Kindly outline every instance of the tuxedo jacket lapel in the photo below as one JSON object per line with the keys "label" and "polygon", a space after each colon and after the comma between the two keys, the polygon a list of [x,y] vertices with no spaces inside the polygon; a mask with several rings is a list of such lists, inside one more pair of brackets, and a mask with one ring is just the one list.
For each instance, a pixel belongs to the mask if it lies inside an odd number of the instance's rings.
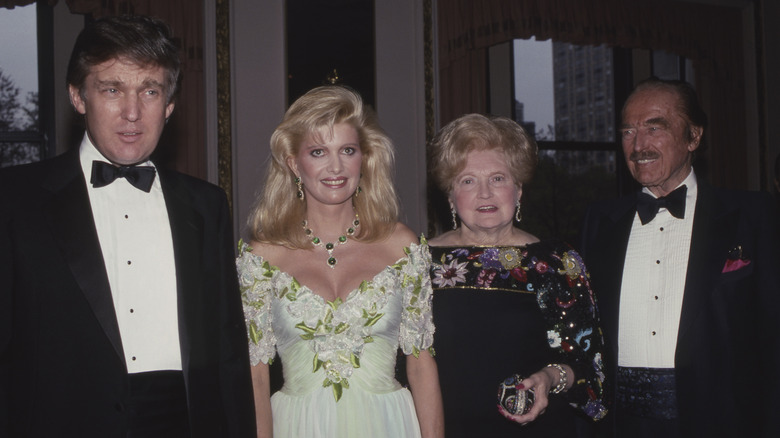
{"label": "tuxedo jacket lapel", "polygon": [[42,185],[53,193],[47,213],[47,220],[51,228],[54,241],[62,252],[76,281],[79,285],[100,324],[119,357],[124,361],[124,355],[112,296],[104,262],[95,226],[88,194],[78,159],[78,153],[74,151],[63,156],[66,165],[55,168],[43,181]]}
{"label": "tuxedo jacket lapel", "polygon": [[708,307],[707,303],[715,289],[730,248],[734,243],[734,234],[737,229],[736,216],[727,206],[718,200],[712,188],[703,183],[699,183],[697,198],[686,281],[677,342],[678,348],[684,344],[684,337],[695,321],[700,312]]}
{"label": "tuxedo jacket lapel", "polygon": [[[610,222],[602,225],[606,227],[604,232],[608,237],[599,241],[604,242],[606,254],[612,255],[608,258],[612,263],[614,274],[611,278],[612,283],[608,285],[607,290],[612,292],[608,294],[603,312],[610,312],[609,320],[615,325],[609,328],[611,333],[617,334],[619,325],[619,312],[622,280],[625,262],[625,256],[633,221],[636,211],[636,197],[632,196],[609,216]],[[614,352],[618,352],[618,336],[611,336],[611,344]]]}
{"label": "tuxedo jacket lapel", "polygon": [[195,201],[188,190],[163,170],[160,177],[170,224],[175,260],[177,283],[177,297],[178,319],[182,357],[182,365],[186,378],[188,371],[192,347],[189,333],[200,333],[190,328],[197,323],[192,316],[192,310],[197,301],[196,292],[201,289],[200,271],[202,251],[203,216],[193,207]]}
{"label": "tuxedo jacket lapel", "polygon": [[[696,319],[713,289],[723,267],[735,227],[734,219],[716,197],[712,188],[701,182],[699,184],[686,280],[678,334],[678,345]],[[619,200],[620,204],[614,207],[607,216],[608,220],[602,221],[600,233],[596,241],[604,245],[603,252],[614,270],[613,274],[608,277],[611,282],[605,286],[599,297],[599,305],[605,321],[605,328],[617,334],[619,314],[620,293],[627,246],[636,209],[636,195]],[[617,338],[613,337],[613,346],[616,347]]]}
{"label": "tuxedo jacket lapel", "polygon": [[587,231],[590,244],[586,250],[587,254],[586,264],[596,280],[592,285],[597,296],[602,325],[612,352],[617,352],[617,333],[619,321],[619,313],[620,295],[626,250],[633,220],[636,210],[636,196],[629,196],[607,204],[602,204],[601,218],[595,218],[595,229]]}
{"label": "tuxedo jacket lapel", "polygon": [[[124,362],[124,353],[110,287],[95,226],[88,194],[76,151],[61,157],[67,160],[67,165],[56,169],[44,179],[43,185],[53,193],[47,220],[51,227],[55,242],[65,256],[70,269],[117,354]],[[178,311],[183,365],[186,369],[189,357],[190,341],[186,327],[198,323],[188,318],[191,303],[187,298],[188,293],[199,289],[198,267],[202,235],[203,218],[193,207],[191,196],[187,189],[166,178],[164,173],[160,176],[171,228],[176,270]]]}

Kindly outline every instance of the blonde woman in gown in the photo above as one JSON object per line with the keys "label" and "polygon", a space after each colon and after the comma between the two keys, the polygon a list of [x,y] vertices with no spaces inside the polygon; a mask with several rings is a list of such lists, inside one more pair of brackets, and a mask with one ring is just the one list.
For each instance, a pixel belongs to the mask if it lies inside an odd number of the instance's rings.
{"label": "blonde woman in gown", "polygon": [[[397,221],[398,207],[391,179],[393,146],[356,93],[344,87],[328,86],[312,90],[292,105],[271,139],[272,160],[265,186],[249,221],[253,241],[248,245],[242,244],[237,262],[242,290],[251,358],[259,436],[294,437],[443,437],[443,419],[436,364],[431,353],[434,328],[431,315],[430,257],[426,246],[405,226]],[[283,365],[284,384],[281,390],[270,396],[268,365],[278,353]],[[405,353],[409,389],[402,387],[394,377],[398,347]]]}

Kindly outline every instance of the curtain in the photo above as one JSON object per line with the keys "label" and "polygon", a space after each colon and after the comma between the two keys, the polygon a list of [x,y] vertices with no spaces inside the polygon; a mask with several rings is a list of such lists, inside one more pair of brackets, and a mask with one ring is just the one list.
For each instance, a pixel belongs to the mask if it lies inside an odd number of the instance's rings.
{"label": "curtain", "polygon": [[65,0],[71,12],[90,16],[94,18],[125,14],[154,16],[163,20],[170,26],[175,40],[179,45],[182,55],[182,80],[174,111],[165,129],[155,158],[166,166],[203,179],[207,178],[206,152],[204,122],[205,118],[205,109],[203,63],[203,54],[204,22],[202,1],[180,0]]}
{"label": "curtain", "polygon": [[705,161],[709,178],[714,184],[735,188],[747,188],[747,160],[743,145],[747,129],[743,113],[746,103],[742,84],[744,80],[743,39],[740,9],[668,0],[590,0],[586,2],[580,0],[437,0],[438,24],[439,102],[441,125],[469,112],[486,112],[486,51],[489,46],[514,39],[526,39],[534,36],[539,40],[549,39],[581,45],[596,45],[605,44],[616,47],[664,50],[691,59],[696,72],[696,88],[710,121],[706,136],[707,146],[700,155]]}

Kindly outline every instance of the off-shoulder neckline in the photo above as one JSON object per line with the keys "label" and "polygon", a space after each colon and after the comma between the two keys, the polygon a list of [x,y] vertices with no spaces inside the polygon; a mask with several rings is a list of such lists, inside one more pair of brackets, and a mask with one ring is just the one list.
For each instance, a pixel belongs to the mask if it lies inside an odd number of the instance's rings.
{"label": "off-shoulder neckline", "polygon": [[253,253],[249,250],[244,250],[242,255],[246,254],[259,260],[261,264],[265,263],[269,266],[271,271],[275,271],[284,276],[286,281],[295,282],[301,289],[306,291],[321,300],[323,304],[332,305],[340,300],[340,305],[350,301],[351,297],[361,290],[365,282],[371,285],[375,283],[378,277],[388,272],[392,272],[399,263],[409,258],[410,254],[424,245],[427,246],[427,244],[421,244],[412,243],[408,246],[404,247],[408,254],[399,258],[393,263],[386,266],[369,279],[363,281],[355,288],[349,291],[343,299],[339,297],[333,300],[328,300],[308,286],[300,282],[292,275],[267,261],[261,256]]}

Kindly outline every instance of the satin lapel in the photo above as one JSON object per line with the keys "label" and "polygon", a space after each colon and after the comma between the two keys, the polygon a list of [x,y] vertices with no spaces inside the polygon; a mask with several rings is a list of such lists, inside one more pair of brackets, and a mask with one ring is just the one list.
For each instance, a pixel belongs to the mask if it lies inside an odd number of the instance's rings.
{"label": "satin lapel", "polygon": [[197,303],[198,292],[201,288],[202,282],[200,276],[203,258],[202,244],[203,216],[194,208],[195,201],[190,190],[177,178],[161,170],[160,178],[170,222],[176,268],[179,332],[182,354],[182,364],[186,379],[188,373],[191,348],[191,340],[188,335],[193,331],[187,328],[198,323],[192,314],[192,309]]}
{"label": "satin lapel", "polygon": [[707,307],[707,302],[714,291],[729,250],[729,244],[733,242],[733,234],[737,229],[735,212],[732,211],[717,198],[714,189],[700,182],[698,192],[691,241],[691,245],[677,343],[679,349],[681,341],[696,319],[701,310]]}
{"label": "satin lapel", "polygon": [[73,275],[80,287],[105,333],[124,364],[124,355],[110,287],[91,209],[89,198],[79,163],[77,153],[69,153],[66,166],[61,166],[48,175],[43,185],[54,193],[47,212],[47,218],[50,225],[55,243],[63,253]]}
{"label": "satin lapel", "polygon": [[619,308],[623,273],[627,246],[636,209],[636,197],[621,198],[616,207],[600,225],[599,236],[596,241],[601,247],[598,253],[602,259],[598,262],[603,265],[602,276],[609,279],[597,285],[601,290],[594,291],[599,299],[599,308],[602,318],[605,331],[614,352],[618,352],[617,337],[619,322]]}

